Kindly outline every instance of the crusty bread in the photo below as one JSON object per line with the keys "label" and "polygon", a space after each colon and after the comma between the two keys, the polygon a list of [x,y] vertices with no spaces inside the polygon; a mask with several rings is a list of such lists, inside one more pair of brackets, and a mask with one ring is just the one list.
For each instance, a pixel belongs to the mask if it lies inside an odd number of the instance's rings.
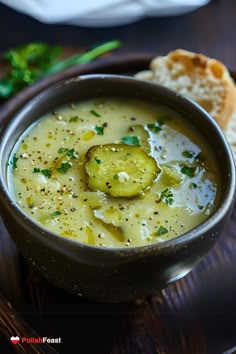
{"label": "crusty bread", "polygon": [[[227,68],[219,61],[201,54],[195,53],[180,49],[176,49],[165,56],[160,56],[153,59],[150,64],[150,69],[136,74],[136,78],[152,81],[165,86],[193,100],[202,106],[216,121],[223,131],[225,130],[234,111],[236,111],[236,88],[234,83]],[[236,139],[236,131],[233,139]]]}

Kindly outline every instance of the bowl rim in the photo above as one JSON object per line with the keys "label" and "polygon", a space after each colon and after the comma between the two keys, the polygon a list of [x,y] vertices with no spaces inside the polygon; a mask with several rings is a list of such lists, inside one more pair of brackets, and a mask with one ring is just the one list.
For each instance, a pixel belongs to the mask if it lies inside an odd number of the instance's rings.
{"label": "bowl rim", "polygon": [[84,74],[62,79],[52,84],[45,89],[37,94],[23,105],[9,121],[5,121],[1,130],[0,143],[0,162],[2,154],[2,141],[4,141],[6,134],[17,117],[22,117],[32,104],[36,104],[42,97],[56,88],[59,89],[65,85],[70,85],[76,82],[98,79],[101,80],[112,80],[112,79],[132,82],[135,84],[156,87],[156,91],[168,94],[171,99],[180,99],[185,104],[189,106],[194,110],[205,116],[207,123],[213,127],[218,136],[221,140],[224,146],[230,173],[231,182],[224,194],[225,197],[215,211],[201,223],[188,231],[172,239],[159,243],[154,243],[149,245],[126,247],[110,247],[94,246],[72,239],[70,239],[46,229],[31,218],[20,208],[12,196],[2,177],[2,173],[0,173],[0,198],[2,198],[7,202],[9,207],[20,217],[23,219],[26,226],[33,229],[42,236],[57,242],[62,245],[72,245],[74,250],[75,248],[87,249],[91,252],[106,254],[114,254],[121,253],[129,256],[138,252],[146,253],[152,253],[154,249],[161,252],[177,246],[186,245],[186,246],[194,240],[200,237],[211,229],[226,215],[235,199],[236,184],[235,175],[235,166],[231,150],[227,141],[222,131],[214,120],[202,107],[192,100],[181,95],[163,86],[151,82],[143,81],[127,75],[119,74],[102,74],[97,73],[93,74]]}

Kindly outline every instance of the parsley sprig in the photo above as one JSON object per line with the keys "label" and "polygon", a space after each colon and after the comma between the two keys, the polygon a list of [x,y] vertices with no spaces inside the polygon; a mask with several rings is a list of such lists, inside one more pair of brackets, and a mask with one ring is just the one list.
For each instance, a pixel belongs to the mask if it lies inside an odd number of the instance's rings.
{"label": "parsley sprig", "polygon": [[4,77],[0,81],[0,99],[5,100],[12,96],[27,86],[31,85],[45,76],[59,72],[73,66],[88,63],[94,60],[98,57],[110,51],[118,49],[121,45],[121,42],[117,40],[113,40],[101,44],[90,49],[84,53],[79,53],[60,61],[62,51],[62,47],[58,46],[52,46],[46,43],[40,42],[35,42],[26,44],[19,47],[8,50],[2,54],[1,59],[3,61],[9,66],[9,69]]}

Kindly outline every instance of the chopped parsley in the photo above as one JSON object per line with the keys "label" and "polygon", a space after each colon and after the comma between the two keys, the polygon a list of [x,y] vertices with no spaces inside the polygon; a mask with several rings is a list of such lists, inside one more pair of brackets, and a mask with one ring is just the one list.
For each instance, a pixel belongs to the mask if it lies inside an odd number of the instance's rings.
{"label": "chopped parsley", "polygon": [[60,154],[64,153],[68,151],[68,149],[63,147],[60,147],[58,151],[59,155]]}
{"label": "chopped parsley", "polygon": [[116,173],[113,177],[114,181],[115,180],[119,179],[118,173],[117,175]]}
{"label": "chopped parsley", "polygon": [[50,214],[51,217],[56,217],[62,214],[62,212],[58,210]]}
{"label": "chopped parsley", "polygon": [[40,171],[45,177],[50,178],[51,178],[52,174],[52,170],[46,169],[44,169]]}
{"label": "chopped parsley", "polygon": [[140,144],[139,137],[137,136],[126,136],[121,138],[121,142],[127,145],[136,146],[140,146]]}
{"label": "chopped parsley", "polygon": [[147,124],[148,129],[155,133],[157,133],[161,131],[162,130],[161,126],[157,123],[152,123],[154,124]]}
{"label": "chopped parsley", "polygon": [[34,173],[39,173],[40,172],[40,168],[35,168],[31,171]]}
{"label": "chopped parsley", "polygon": [[196,170],[197,167],[195,166],[189,166],[183,165],[185,166],[182,166],[180,170],[181,172],[182,173],[186,175],[191,178],[195,176]]}
{"label": "chopped parsley", "polygon": [[160,226],[157,232],[157,236],[160,236],[165,234],[168,233],[168,229],[162,226]]}
{"label": "chopped parsley", "polygon": [[94,158],[94,160],[97,164],[101,164],[103,161],[99,159]]}
{"label": "chopped parsley", "polygon": [[69,122],[76,122],[80,119],[79,118],[78,116],[74,116],[69,118]]}
{"label": "chopped parsley", "polygon": [[163,202],[167,205],[171,205],[174,202],[173,195],[172,191],[168,188],[165,189],[165,190],[161,192],[161,196],[160,197]]}
{"label": "chopped parsley", "polygon": [[[64,154],[65,152],[67,156],[74,159],[78,157],[78,156],[74,149],[69,149],[62,147],[60,147],[58,151],[59,154]],[[54,170],[46,169],[41,169],[36,167],[31,171],[34,173],[42,173],[45,177],[50,178],[51,178],[53,171]],[[56,172],[57,171],[64,174],[72,167],[72,163],[68,162],[62,162],[60,167],[56,168]]]}
{"label": "chopped parsley", "polygon": [[104,133],[104,126],[95,126],[95,131],[96,131],[98,135],[103,135]]}
{"label": "chopped parsley", "polygon": [[155,133],[158,133],[163,129],[161,128],[163,124],[164,125],[165,117],[159,119],[154,123],[147,124],[148,129]]}
{"label": "chopped parsley", "polygon": [[40,168],[33,168],[32,172],[35,173],[39,173],[41,172],[45,177],[50,178],[51,178],[52,174],[53,171],[49,169],[46,169],[40,170]]}
{"label": "chopped parsley", "polygon": [[11,165],[13,169],[16,169],[17,167],[17,162],[19,158],[15,156],[17,155],[16,154],[14,154],[11,161],[10,160],[9,165]]}
{"label": "chopped parsley", "polygon": [[90,110],[90,113],[97,117],[101,117],[101,115],[94,110]]}
{"label": "chopped parsley", "polygon": [[60,167],[56,169],[57,171],[64,174],[68,172],[68,171],[72,166],[72,164],[68,162],[62,162],[62,163]]}
{"label": "chopped parsley", "polygon": [[59,155],[60,154],[66,153],[67,156],[72,158],[75,159],[79,156],[78,155],[75,151],[73,147],[73,149],[69,149],[62,147],[60,147],[58,151]]}

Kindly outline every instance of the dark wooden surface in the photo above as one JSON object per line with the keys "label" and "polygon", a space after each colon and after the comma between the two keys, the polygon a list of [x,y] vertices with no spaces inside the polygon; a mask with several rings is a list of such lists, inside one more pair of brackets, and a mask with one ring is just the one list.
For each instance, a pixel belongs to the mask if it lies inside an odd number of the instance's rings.
{"label": "dark wooden surface", "polygon": [[[28,266],[16,250],[2,223],[0,223],[0,299],[0,354],[16,353],[44,353],[57,352],[61,354],[73,353],[92,354],[217,354],[236,352],[236,271],[236,207],[231,219],[220,239],[212,250],[194,270],[184,278],[151,296],[120,304],[98,304],[83,300],[51,285]],[[100,64],[99,71],[105,65],[106,71],[131,72],[145,68],[148,63],[146,55],[163,54],[178,47],[205,53],[221,60],[231,69],[236,69],[236,43],[234,30],[236,21],[236,0],[214,0],[208,5],[188,15],[170,18],[158,18],[146,19],[124,27],[104,28],[97,29],[56,25],[51,26],[42,24],[26,16],[19,14],[0,4],[0,50],[35,40],[41,40],[56,44],[84,49],[94,44],[116,38],[122,40],[123,44],[119,51],[86,68],[80,68],[84,72],[91,72]],[[10,344],[9,335],[61,337],[63,343],[48,347],[26,345],[21,347]],[[0,120],[4,118],[14,104],[0,107]],[[121,57],[123,65],[116,66]],[[134,60],[141,57],[145,59]]]}

